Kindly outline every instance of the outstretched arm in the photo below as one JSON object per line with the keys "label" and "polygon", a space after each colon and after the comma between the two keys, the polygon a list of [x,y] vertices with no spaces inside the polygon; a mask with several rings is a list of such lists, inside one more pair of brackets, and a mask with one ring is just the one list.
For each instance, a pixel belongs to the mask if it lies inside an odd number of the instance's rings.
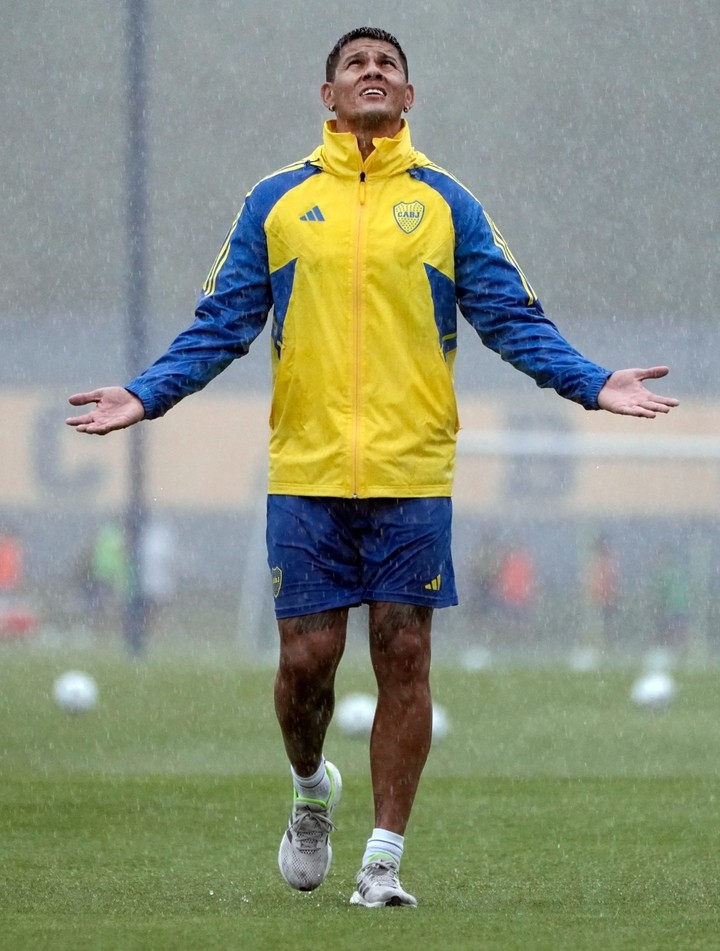
{"label": "outstretched arm", "polygon": [[90,392],[73,395],[69,399],[69,403],[74,406],[83,406],[90,403],[95,403],[94,408],[85,414],[66,419],[66,424],[73,427],[79,432],[101,435],[107,434],[115,430],[126,428],[143,419],[145,415],[143,403],[134,394],[119,386],[99,388]]}
{"label": "outstretched arm", "polygon": [[669,373],[668,367],[658,366],[645,369],[625,369],[616,371],[607,379],[598,396],[598,404],[599,408],[618,414],[649,418],[654,418],[659,413],[668,413],[670,409],[679,405],[678,399],[655,395],[642,384],[644,380],[662,378]]}

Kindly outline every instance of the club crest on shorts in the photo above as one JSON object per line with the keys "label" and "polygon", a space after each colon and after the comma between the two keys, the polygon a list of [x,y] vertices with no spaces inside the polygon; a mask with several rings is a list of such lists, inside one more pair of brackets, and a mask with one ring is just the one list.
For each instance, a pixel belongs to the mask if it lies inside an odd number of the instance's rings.
{"label": "club crest on shorts", "polygon": [[425,212],[425,206],[419,201],[413,202],[401,202],[394,205],[393,210],[394,218],[401,229],[407,234],[415,230],[420,224]]}
{"label": "club crest on shorts", "polygon": [[279,596],[282,584],[282,569],[279,567],[272,567],[271,572],[272,585],[273,595],[275,599]]}

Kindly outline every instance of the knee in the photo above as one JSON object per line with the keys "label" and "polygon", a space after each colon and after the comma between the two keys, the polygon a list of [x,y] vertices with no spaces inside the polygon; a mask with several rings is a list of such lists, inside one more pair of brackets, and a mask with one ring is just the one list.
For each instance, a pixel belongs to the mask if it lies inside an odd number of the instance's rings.
{"label": "knee", "polygon": [[431,655],[429,633],[411,629],[384,631],[382,635],[373,639],[372,659],[377,681],[379,686],[389,684],[394,690],[406,685],[411,687],[425,684],[429,681]]}
{"label": "knee", "polygon": [[327,632],[306,633],[301,634],[281,633],[280,645],[279,670],[281,674],[296,680],[306,680],[314,682],[319,685],[333,678],[342,654],[342,644],[335,638],[328,636]]}

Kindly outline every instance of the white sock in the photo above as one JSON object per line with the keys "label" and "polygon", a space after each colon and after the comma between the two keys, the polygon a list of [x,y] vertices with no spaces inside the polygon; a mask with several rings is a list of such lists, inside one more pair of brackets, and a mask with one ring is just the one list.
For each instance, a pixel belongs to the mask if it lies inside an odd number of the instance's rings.
{"label": "white sock", "polygon": [[362,862],[362,867],[379,860],[390,858],[399,866],[402,858],[404,846],[404,836],[379,828],[375,828],[368,840]]}
{"label": "white sock", "polygon": [[293,781],[293,785],[298,797],[304,799],[313,800],[324,803],[327,801],[331,788],[331,783],[325,767],[325,757],[323,756],[319,767],[310,777],[300,777],[291,766],[291,773]]}

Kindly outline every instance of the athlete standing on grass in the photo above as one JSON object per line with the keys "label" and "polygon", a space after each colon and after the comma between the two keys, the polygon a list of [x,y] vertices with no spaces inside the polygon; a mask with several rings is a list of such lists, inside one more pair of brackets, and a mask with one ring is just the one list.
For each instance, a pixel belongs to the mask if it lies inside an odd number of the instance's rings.
{"label": "athlete standing on grass", "polygon": [[431,741],[430,647],[432,609],[457,603],[450,549],[452,484],[458,424],[452,378],[457,306],[488,346],[539,384],[589,408],[651,419],[677,405],[677,400],[651,394],[642,381],[665,376],[667,367],[607,371],[575,351],[549,321],[501,235],[476,199],[456,180],[414,149],[403,116],[414,104],[405,55],[395,37],[372,27],[343,35],[328,57],[321,98],[336,118],[325,125],[322,144],[311,156],[266,178],[250,192],[203,287],[194,321],[155,363],[126,387],[108,387],[70,397],[73,406],[96,403],[92,411],[66,421],[80,432],[103,434],[161,415],[245,353],[273,310],[271,351],[273,365],[267,541],[281,644],[274,702],[292,772],[294,807],[278,853],[281,873],[293,888],[310,891],[321,884],[330,868],[332,817],[341,793],[340,773],[322,754],[333,710],[335,673],[345,645],[348,608],[369,603],[369,648],[379,692],[369,748],[376,824],[368,840],[351,903],[374,907],[418,904],[398,881],[404,835]]}

